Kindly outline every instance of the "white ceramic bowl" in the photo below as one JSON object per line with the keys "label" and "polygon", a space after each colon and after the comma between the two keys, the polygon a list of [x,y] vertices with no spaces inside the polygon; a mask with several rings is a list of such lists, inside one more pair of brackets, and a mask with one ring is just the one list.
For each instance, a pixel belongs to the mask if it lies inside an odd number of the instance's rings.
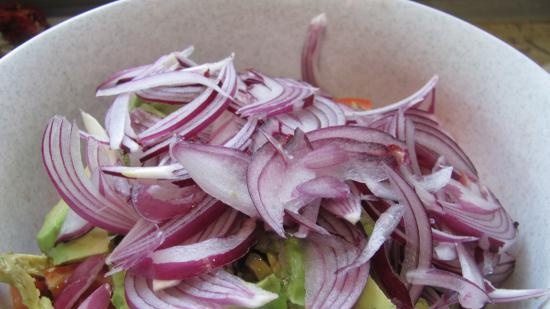
{"label": "white ceramic bowl", "polygon": [[[439,74],[440,82],[437,90],[438,106],[437,113],[477,165],[483,179],[494,191],[520,224],[522,249],[516,271],[508,286],[519,287],[550,287],[550,244],[548,240],[550,212],[550,146],[550,77],[540,67],[506,44],[476,28],[448,15],[411,2],[398,0],[342,1],[315,0],[299,1],[134,0],[117,2],[86,13],[54,27],[20,47],[0,60],[0,165],[0,251],[36,251],[34,237],[45,213],[58,197],[43,170],[40,155],[40,139],[45,123],[50,116],[59,113],[75,119],[80,107],[98,116],[106,109],[107,101],[94,98],[94,90],[99,81],[119,69],[150,62],[162,54],[194,44],[200,61],[219,59],[235,51],[238,68],[254,67],[269,74],[298,77],[300,52],[308,20],[320,12],[327,12],[329,23],[326,41],[322,49],[322,85],[335,94],[367,96],[381,105],[402,97],[422,85],[432,74]],[[512,304],[509,308],[535,308],[534,303]],[[7,308],[6,299],[1,298],[0,307]]]}

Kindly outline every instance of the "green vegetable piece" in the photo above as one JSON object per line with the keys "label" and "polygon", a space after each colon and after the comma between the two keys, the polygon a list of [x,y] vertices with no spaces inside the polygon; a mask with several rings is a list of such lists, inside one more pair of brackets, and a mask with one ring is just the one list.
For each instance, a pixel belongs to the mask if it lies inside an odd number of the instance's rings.
{"label": "green vegetable piece", "polygon": [[113,287],[113,291],[112,295],[111,302],[115,307],[117,309],[129,309],[125,296],[125,289],[124,284],[125,276],[125,272],[118,272],[111,276]]}
{"label": "green vegetable piece", "polygon": [[163,104],[152,102],[147,101],[142,99],[135,95],[131,99],[129,107],[132,109],[139,107],[140,108],[159,117],[163,118],[169,114],[170,114],[181,107],[179,105]]}
{"label": "green vegetable piece", "polygon": [[31,273],[41,274],[49,265],[47,258],[39,256],[24,255],[16,254],[5,254],[0,256],[0,281],[11,285],[18,290],[22,298],[23,303],[29,308],[38,309],[53,309],[51,302],[47,297],[40,297],[40,291],[36,288],[34,279],[31,275]]}
{"label": "green vegetable piece", "polygon": [[54,265],[58,265],[70,262],[78,261],[90,256],[106,253],[110,251],[110,239],[108,233],[104,230],[97,228],[95,228],[80,238],[64,243],[59,244],[50,250],[48,254],[53,260]]}
{"label": "green vegetable piece", "polygon": [[374,280],[370,276],[364,289],[357,302],[353,308],[356,309],[395,309],[396,307],[385,295]]}
{"label": "green vegetable piece", "polygon": [[366,234],[369,235],[371,235],[373,231],[375,223],[375,221],[364,211],[363,210],[360,219],[360,221]]}
{"label": "green vegetable piece", "polygon": [[278,294],[279,296],[278,298],[265,305],[259,308],[264,309],[287,309],[287,297],[282,290],[282,284],[280,280],[273,273],[261,281],[257,283],[257,286],[265,290]]}
{"label": "green vegetable piece", "polygon": [[62,227],[64,221],[68,213],[69,207],[63,200],[60,200],[50,211],[46,216],[43,224],[36,237],[37,241],[39,247],[42,252],[47,253],[50,249],[54,247],[56,239]]}
{"label": "green vegetable piece", "polygon": [[425,298],[420,298],[415,305],[415,308],[418,309],[429,309],[430,305],[427,300],[423,299]]}
{"label": "green vegetable piece", "polygon": [[285,278],[287,283],[286,286],[286,290],[289,300],[294,304],[304,306],[305,304],[305,270],[303,246],[301,244],[299,239],[295,238],[287,238],[284,243],[284,249],[281,253],[281,258],[282,268],[286,270]]}

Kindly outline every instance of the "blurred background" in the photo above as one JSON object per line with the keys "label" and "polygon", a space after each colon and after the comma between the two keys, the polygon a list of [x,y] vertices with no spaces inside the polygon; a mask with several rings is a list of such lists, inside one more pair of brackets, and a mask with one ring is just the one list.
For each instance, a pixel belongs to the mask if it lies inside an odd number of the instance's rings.
{"label": "blurred background", "polygon": [[[550,0],[417,0],[417,2],[436,8],[472,23],[507,42],[550,71]],[[112,1],[100,0],[0,0],[0,31],[2,35],[0,39],[0,57],[29,38],[46,29],[75,15]]]}

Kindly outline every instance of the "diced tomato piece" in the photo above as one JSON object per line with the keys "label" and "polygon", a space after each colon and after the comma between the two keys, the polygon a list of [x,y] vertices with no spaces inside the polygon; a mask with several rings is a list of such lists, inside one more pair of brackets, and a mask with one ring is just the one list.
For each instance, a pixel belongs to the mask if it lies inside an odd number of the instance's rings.
{"label": "diced tomato piece", "polygon": [[10,289],[11,297],[12,301],[12,305],[14,309],[28,309],[23,303],[22,298],[19,292],[16,288],[12,286]]}
{"label": "diced tomato piece", "polygon": [[335,100],[336,102],[348,105],[349,106],[356,109],[362,109],[367,110],[372,108],[372,103],[370,100],[361,98],[347,97],[349,98],[339,98]]}
{"label": "diced tomato piece", "polygon": [[54,299],[58,296],[66,285],[67,281],[78,265],[78,263],[73,263],[75,264],[70,264],[62,266],[53,267],[46,270],[44,274],[45,282]]}

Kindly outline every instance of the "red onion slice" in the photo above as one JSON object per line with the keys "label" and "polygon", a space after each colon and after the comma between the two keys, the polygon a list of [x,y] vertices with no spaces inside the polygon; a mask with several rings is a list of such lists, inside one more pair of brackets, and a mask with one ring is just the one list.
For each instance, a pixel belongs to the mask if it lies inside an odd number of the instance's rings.
{"label": "red onion slice", "polygon": [[168,72],[133,80],[131,81],[108,88],[99,89],[96,93],[97,96],[109,96],[132,92],[162,86],[174,86],[197,85],[202,85],[214,90],[228,97],[229,95],[221,90],[212,80],[201,75],[194,73],[182,71],[178,71],[174,72]]}
{"label": "red onion slice", "polygon": [[335,236],[323,236],[314,234],[310,234],[305,245],[305,252],[307,261],[305,270],[306,276],[306,308],[351,308],[356,302],[368,279],[369,267],[368,263],[361,266],[356,271],[348,272],[335,272],[340,268],[348,264],[356,258],[358,254],[357,248],[353,245]]}
{"label": "red onion slice", "polygon": [[330,176],[321,176],[304,182],[296,187],[296,192],[310,196],[320,198],[342,199],[348,197],[350,193],[350,189],[348,185],[341,181],[337,178]]}
{"label": "red onion slice", "polygon": [[110,300],[111,292],[111,286],[107,283],[102,285],[98,288],[79,305],[77,309],[107,309],[111,303],[111,298]]}
{"label": "red onion slice", "polygon": [[236,78],[236,73],[233,65],[232,58],[228,58],[224,67],[221,73],[221,89],[217,87],[206,90],[202,93],[190,103],[185,105],[161,120],[153,126],[142,132],[139,136],[140,141],[150,143],[173,133],[179,133],[179,135],[185,137],[214,121],[227,107],[231,100],[228,96],[235,95],[237,85]]}
{"label": "red onion slice", "polygon": [[97,90],[110,88],[115,86],[119,84],[119,83],[123,83],[133,79],[151,66],[152,65],[143,65],[137,67],[126,69],[118,72],[112,75],[103,82],[97,87]]}
{"label": "red onion slice", "polygon": [[[393,169],[386,167],[386,171],[390,181],[396,190],[399,197],[399,202],[407,208],[403,216],[407,241],[405,248],[405,257],[402,266],[402,275],[408,271],[416,268],[423,269],[431,266],[432,244],[430,225],[427,214],[421,201],[412,187],[398,174]],[[422,290],[422,286],[416,286],[412,285],[410,289],[411,300],[415,303],[419,297]]]}
{"label": "red onion slice", "polygon": [[196,186],[189,186],[181,188],[172,184],[163,184],[161,185],[134,185],[132,192],[132,203],[137,213],[145,219],[152,222],[160,222],[188,212],[198,205],[207,195]]}
{"label": "red onion slice", "polygon": [[48,124],[43,136],[42,153],[44,164],[50,178],[65,202],[81,217],[94,225],[115,233],[126,233],[136,220],[135,213],[126,205],[116,204],[104,197],[85,174],[80,155],[80,147],[79,130],[75,125],[60,117],[53,117]]}
{"label": "red onion slice", "polygon": [[396,111],[400,109],[402,110],[406,110],[410,108],[423,102],[426,97],[431,93],[438,81],[438,76],[433,76],[426,84],[417,91],[408,97],[401,100],[397,102],[378,108],[370,110],[362,111],[346,111],[346,116],[352,119],[355,117],[377,115],[390,112]]}
{"label": "red onion slice", "polygon": [[306,39],[302,50],[301,67],[302,79],[314,86],[318,86],[317,78],[319,67],[319,55],[320,47],[327,23],[327,18],[325,12],[313,18],[310,23],[308,30]]}
{"label": "red onion slice", "polygon": [[458,243],[467,242],[478,241],[479,239],[478,237],[468,236],[461,236],[452,234],[436,229],[432,228],[432,239],[435,241],[453,243]]}
{"label": "red onion slice", "polygon": [[550,295],[550,289],[498,289],[492,286],[492,284],[486,281],[485,281],[487,291],[492,303],[502,303],[520,301]]}
{"label": "red onion slice", "polygon": [[64,288],[55,300],[54,305],[55,309],[71,309],[83,293],[88,289],[102,269],[104,265],[104,256],[99,255],[88,258],[78,266],[68,279]]}
{"label": "red onion slice", "polygon": [[304,107],[311,105],[313,102],[313,96],[317,90],[310,85],[289,79],[281,78],[272,78],[259,73],[263,79],[263,84],[255,84],[248,90],[255,99],[252,104],[243,107],[237,110],[237,113],[245,117],[254,115],[263,118],[273,116],[278,114],[291,112],[300,110]]}
{"label": "red onion slice", "polygon": [[127,125],[127,121],[129,121],[129,110],[130,94],[120,94],[115,100],[107,112],[106,121],[107,132],[109,133],[109,141],[111,149],[115,150],[119,149],[123,139],[125,135],[125,130]]}
{"label": "red onion slice", "polygon": [[214,238],[220,238],[228,236],[232,232],[242,223],[243,216],[237,211],[231,208],[228,208],[205,228],[183,242],[180,244],[184,245],[191,244],[203,241]]}
{"label": "red onion slice", "polygon": [[131,179],[144,179],[167,180],[171,180],[176,178],[176,172],[182,169],[182,165],[175,163],[173,164],[157,166],[145,166],[141,167],[125,166],[106,166],[102,167],[102,171],[107,174]]}
{"label": "red onion slice", "polygon": [[347,198],[337,199],[329,199],[323,200],[321,205],[324,209],[333,214],[344,219],[350,223],[355,224],[359,221],[361,214],[361,199],[358,193],[354,192],[355,185],[351,184],[352,192]]}
{"label": "red onion slice", "polygon": [[242,212],[251,217],[258,217],[258,213],[255,209],[246,185],[246,171],[250,160],[250,156],[238,150],[219,146],[203,145],[180,142],[173,145],[171,152],[173,157],[178,160],[187,171],[194,181],[206,192],[215,198]]}
{"label": "red onion slice", "polygon": [[243,256],[249,249],[253,242],[253,233],[256,226],[253,219],[250,219],[245,222],[240,230],[235,234],[227,237],[210,239],[199,243],[172,247],[156,251],[144,259],[132,269],[134,272],[152,279],[170,280],[175,279],[183,279],[199,275],[232,262]]}
{"label": "red onion slice", "polygon": [[211,198],[206,198],[190,212],[171,219],[159,225],[141,219],[124,238],[107,258],[107,263],[112,265],[113,272],[124,270],[133,266],[158,248],[166,248],[182,242],[191,237],[201,230],[207,225],[212,222],[227,208],[222,203]]}
{"label": "red onion slice", "polygon": [[459,295],[458,299],[461,305],[467,308],[477,309],[482,307],[490,301],[488,296],[485,291],[473,283],[453,273],[434,269],[418,269],[420,270],[409,271],[406,276],[408,281],[416,285],[425,285],[443,288],[457,292]]}
{"label": "red onion slice", "polygon": [[225,271],[220,269],[197,277],[182,281],[176,288],[183,293],[189,295],[203,301],[226,306],[237,306],[247,308],[257,308],[266,304],[279,297],[279,295],[264,290],[251,283],[246,282],[240,278]]}
{"label": "red onion slice", "polygon": [[347,265],[340,271],[345,272],[358,267],[367,263],[389,238],[401,220],[406,210],[404,206],[397,204],[392,206],[381,215],[375,223],[373,231],[370,236],[366,245],[354,261],[349,265]]}
{"label": "red onion slice", "polygon": [[93,225],[83,219],[73,210],[70,207],[69,209],[62,226],[57,237],[56,242],[63,242],[71,240],[79,237],[85,234],[93,228]]}
{"label": "red onion slice", "polygon": [[154,292],[151,281],[143,277],[139,277],[135,276],[130,273],[127,273],[125,279],[125,291],[127,303],[131,309],[207,309],[221,309],[221,307],[211,303],[206,303],[182,293],[176,290],[168,289],[169,292],[161,291]]}
{"label": "red onion slice", "polygon": [[146,89],[136,92],[136,95],[141,99],[148,102],[152,102],[159,103],[176,105],[188,103],[190,102],[205,90],[204,87],[187,86],[183,87],[159,87]]}

